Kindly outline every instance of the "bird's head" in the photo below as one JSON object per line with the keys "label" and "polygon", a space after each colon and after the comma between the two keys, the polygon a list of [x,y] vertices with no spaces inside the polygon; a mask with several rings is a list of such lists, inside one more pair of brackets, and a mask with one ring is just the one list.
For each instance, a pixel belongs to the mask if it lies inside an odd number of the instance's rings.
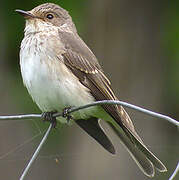
{"label": "bird's head", "polygon": [[72,30],[76,29],[74,24],[73,24],[71,16],[70,16],[66,10],[55,4],[51,3],[47,3],[40,5],[29,11],[19,10],[20,9],[14,10],[23,16],[26,20],[26,28],[29,24],[34,30],[34,27],[36,31],[39,31],[44,29],[44,27],[56,26],[57,27],[65,26],[65,25]]}

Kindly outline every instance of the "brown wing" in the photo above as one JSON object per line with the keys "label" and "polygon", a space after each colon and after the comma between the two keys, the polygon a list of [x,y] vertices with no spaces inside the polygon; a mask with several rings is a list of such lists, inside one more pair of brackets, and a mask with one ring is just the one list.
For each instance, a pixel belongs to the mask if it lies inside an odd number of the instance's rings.
{"label": "brown wing", "polygon": [[109,138],[107,136],[104,131],[100,126],[99,124],[99,120],[97,118],[93,117],[90,118],[84,121],[84,119],[79,119],[75,121],[79,126],[93,138],[100,144],[109,152],[113,154],[115,154],[115,149]]}
{"label": "brown wing", "polygon": [[[97,100],[117,100],[111,88],[111,86],[110,82],[104,74],[102,69],[97,60],[95,56],[92,52],[77,34],[67,33],[69,32],[60,31],[59,36],[65,47],[65,53],[63,54],[64,58],[64,62],[68,68],[70,68],[73,73],[79,78],[80,82],[88,88],[90,89],[91,93],[95,98]],[[121,106],[111,105],[102,105],[106,112],[108,112],[120,126],[124,126],[131,131],[138,140],[140,140],[140,139],[134,129],[134,127],[130,119],[127,114]],[[122,118],[120,117],[123,116]]]}
{"label": "brown wing", "polygon": [[[117,99],[114,94],[111,88],[110,82],[104,74],[96,58],[89,48],[86,45],[77,34],[73,34],[65,32],[59,32],[59,36],[65,47],[65,52],[62,54],[64,58],[64,62],[66,65],[72,72],[75,76],[79,78],[80,82],[90,90],[92,95],[94,96],[96,100],[115,100]],[[142,170],[145,174],[151,177],[154,175],[154,169],[152,163],[158,170],[162,172],[166,171],[166,168],[159,159],[154,156],[146,147],[136,132],[134,128],[133,124],[128,115],[125,111],[122,106],[112,105],[102,105],[105,111],[116,121],[119,126],[123,129],[124,133],[120,134],[118,130],[111,124],[113,128],[131,153],[132,156]],[[86,131],[93,137],[93,134],[87,126],[83,127],[81,126],[83,129],[87,128],[90,132]],[[98,142],[101,140],[97,138]],[[103,141],[99,143],[104,144]]]}

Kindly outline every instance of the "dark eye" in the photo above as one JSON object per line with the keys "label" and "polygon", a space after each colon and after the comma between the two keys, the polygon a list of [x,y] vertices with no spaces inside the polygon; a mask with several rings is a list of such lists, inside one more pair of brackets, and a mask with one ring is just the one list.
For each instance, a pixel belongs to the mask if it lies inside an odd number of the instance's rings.
{"label": "dark eye", "polygon": [[54,16],[51,14],[47,14],[46,18],[47,17],[49,19],[53,19]]}

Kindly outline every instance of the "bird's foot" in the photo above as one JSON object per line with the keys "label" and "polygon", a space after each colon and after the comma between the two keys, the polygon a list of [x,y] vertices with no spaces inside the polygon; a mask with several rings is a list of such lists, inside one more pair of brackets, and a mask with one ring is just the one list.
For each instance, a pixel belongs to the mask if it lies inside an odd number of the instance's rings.
{"label": "bird's foot", "polygon": [[51,112],[43,112],[42,115],[43,122],[49,121],[48,122],[52,123],[52,127],[55,128],[57,123],[56,118],[57,117],[53,117],[54,113],[57,113],[53,111]]}
{"label": "bird's foot", "polygon": [[70,120],[74,118],[70,115],[69,111],[71,108],[72,107],[67,107],[63,109],[62,117],[66,118],[67,119],[67,123],[69,123]]}

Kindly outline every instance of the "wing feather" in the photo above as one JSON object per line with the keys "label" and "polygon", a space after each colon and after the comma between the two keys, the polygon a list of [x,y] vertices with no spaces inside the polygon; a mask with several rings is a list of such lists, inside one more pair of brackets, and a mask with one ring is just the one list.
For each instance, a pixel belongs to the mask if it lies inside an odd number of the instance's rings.
{"label": "wing feather", "polygon": [[[115,96],[111,87],[110,81],[108,79],[104,74],[102,69],[98,62],[97,58],[95,56],[80,37],[76,34],[63,31],[59,31],[59,36],[61,40],[65,46],[65,52],[63,53],[64,61],[64,62],[69,69],[78,77],[81,83],[85,86],[90,89],[91,93],[95,98],[97,100],[118,100]],[[106,112],[110,114],[114,119],[121,127],[125,126],[126,128],[130,130],[130,131],[137,139],[141,141],[141,140],[134,129],[133,123],[132,122],[127,114],[123,109],[121,106],[113,105],[102,105],[102,106]],[[120,117],[124,115],[125,117],[123,118]]]}
{"label": "wing feather", "polygon": [[[77,34],[67,32],[59,32],[59,36],[65,47],[64,46],[65,51],[62,55],[64,58],[64,62],[65,64],[79,80],[82,84],[88,88],[93,96],[97,100],[117,100],[111,88],[110,82],[104,74],[102,69],[93,53],[92,52]],[[117,133],[138,164],[146,175],[150,176],[150,177],[154,175],[154,171],[152,163],[158,170],[163,172],[167,170],[160,160],[153,155],[146,147],[136,132],[133,124],[130,118],[122,106],[114,105],[109,105],[105,104],[107,105],[102,105],[103,109],[109,114],[120,127],[123,131],[121,135],[119,132],[119,127],[115,127],[115,123],[111,122],[111,125]],[[99,143],[104,144],[99,138],[98,141]],[[88,126],[85,126],[85,130],[89,130]],[[128,138],[124,137],[127,136]]]}

